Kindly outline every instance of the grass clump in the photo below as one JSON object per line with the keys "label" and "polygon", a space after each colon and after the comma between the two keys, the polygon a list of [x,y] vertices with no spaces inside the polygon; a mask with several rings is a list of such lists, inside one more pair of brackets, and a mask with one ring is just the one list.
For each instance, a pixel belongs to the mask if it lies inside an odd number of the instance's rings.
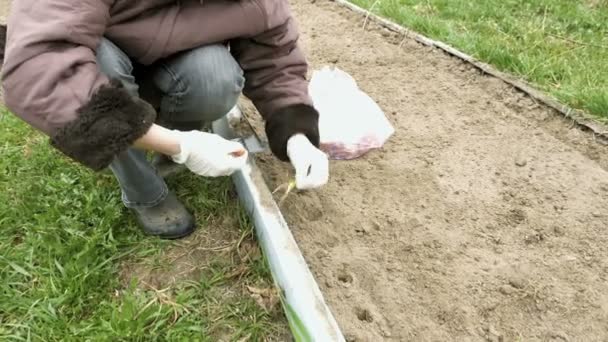
{"label": "grass clump", "polygon": [[0,280],[0,340],[49,341],[80,340],[184,340],[192,341],[245,340],[265,341],[288,334],[287,323],[279,308],[265,308],[247,291],[248,287],[273,288],[266,263],[254,240],[250,223],[236,201],[229,179],[206,179],[185,173],[170,179],[170,185],[195,213],[199,222],[199,231],[186,240],[165,241],[143,235],[130,215],[122,206],[117,182],[109,172],[95,174],[73,164],[49,146],[46,139],[3,109],[0,113]]}

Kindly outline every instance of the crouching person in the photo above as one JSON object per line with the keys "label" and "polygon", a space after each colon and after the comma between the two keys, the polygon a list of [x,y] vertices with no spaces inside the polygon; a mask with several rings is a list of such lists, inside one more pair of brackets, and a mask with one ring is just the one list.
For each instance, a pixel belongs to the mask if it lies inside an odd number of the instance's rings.
{"label": "crouching person", "polygon": [[[88,0],[21,0],[13,3],[7,25],[0,34],[4,44],[2,79],[5,103],[9,110],[33,127],[47,135],[52,146],[82,166],[97,171],[110,168],[120,186],[124,205],[132,210],[145,233],[166,238],[185,237],[196,229],[194,217],[167,186],[162,176],[175,165],[181,165],[197,175],[208,177],[228,176],[245,165],[248,155],[243,145],[201,130],[204,125],[225,115],[234,107],[241,93],[251,99],[265,121],[265,129],[272,152],[280,161],[291,162],[296,172],[297,187],[304,190],[319,187],[328,181],[328,157],[319,149],[318,116],[307,91],[307,62],[297,42],[298,32],[286,0],[188,0],[110,1]],[[146,150],[157,154],[151,163],[146,157]]]}

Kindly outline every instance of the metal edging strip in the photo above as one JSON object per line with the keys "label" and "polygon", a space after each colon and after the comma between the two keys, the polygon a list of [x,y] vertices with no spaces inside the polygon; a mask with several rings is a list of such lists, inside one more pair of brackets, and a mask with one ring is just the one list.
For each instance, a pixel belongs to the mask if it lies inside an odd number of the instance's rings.
{"label": "metal edging strip", "polygon": [[[261,170],[257,166],[251,153],[246,166],[243,170],[234,173],[232,177],[240,200],[247,212],[253,220],[258,241],[267,259],[274,281],[280,292],[281,301],[287,318],[296,341],[312,341],[343,342],[345,339],[322,294],[280,210],[263,178]],[[224,117],[212,124],[213,131],[225,138],[232,139],[236,138],[227,118]]]}

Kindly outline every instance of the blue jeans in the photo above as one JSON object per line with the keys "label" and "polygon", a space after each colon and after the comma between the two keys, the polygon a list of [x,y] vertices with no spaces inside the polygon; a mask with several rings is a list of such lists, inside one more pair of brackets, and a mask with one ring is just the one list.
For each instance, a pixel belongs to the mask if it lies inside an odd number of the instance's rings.
{"label": "blue jeans", "polygon": [[[222,45],[212,45],[200,47],[168,58],[152,65],[143,67],[142,77],[134,76],[134,64],[124,52],[109,40],[103,39],[96,52],[97,63],[101,71],[109,77],[119,79],[132,95],[141,97],[154,105],[158,110],[158,123],[176,129],[196,129],[191,126],[196,124],[200,129],[205,122],[211,122],[224,116],[235,106],[244,84],[243,72],[226,47]],[[116,157],[109,167],[121,186],[123,203],[130,208],[155,206],[163,200],[168,193],[167,185],[148,160],[144,151],[132,148]]]}

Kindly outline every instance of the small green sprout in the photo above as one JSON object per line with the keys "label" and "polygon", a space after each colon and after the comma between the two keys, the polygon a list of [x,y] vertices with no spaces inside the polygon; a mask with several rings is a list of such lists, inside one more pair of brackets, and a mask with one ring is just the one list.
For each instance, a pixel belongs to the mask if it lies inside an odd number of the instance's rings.
{"label": "small green sprout", "polygon": [[274,194],[277,192],[282,189],[286,189],[284,193],[279,200],[278,205],[281,206],[282,204],[288,196],[291,191],[295,188],[296,188],[296,179],[292,179],[288,182],[280,185],[271,193]]}

